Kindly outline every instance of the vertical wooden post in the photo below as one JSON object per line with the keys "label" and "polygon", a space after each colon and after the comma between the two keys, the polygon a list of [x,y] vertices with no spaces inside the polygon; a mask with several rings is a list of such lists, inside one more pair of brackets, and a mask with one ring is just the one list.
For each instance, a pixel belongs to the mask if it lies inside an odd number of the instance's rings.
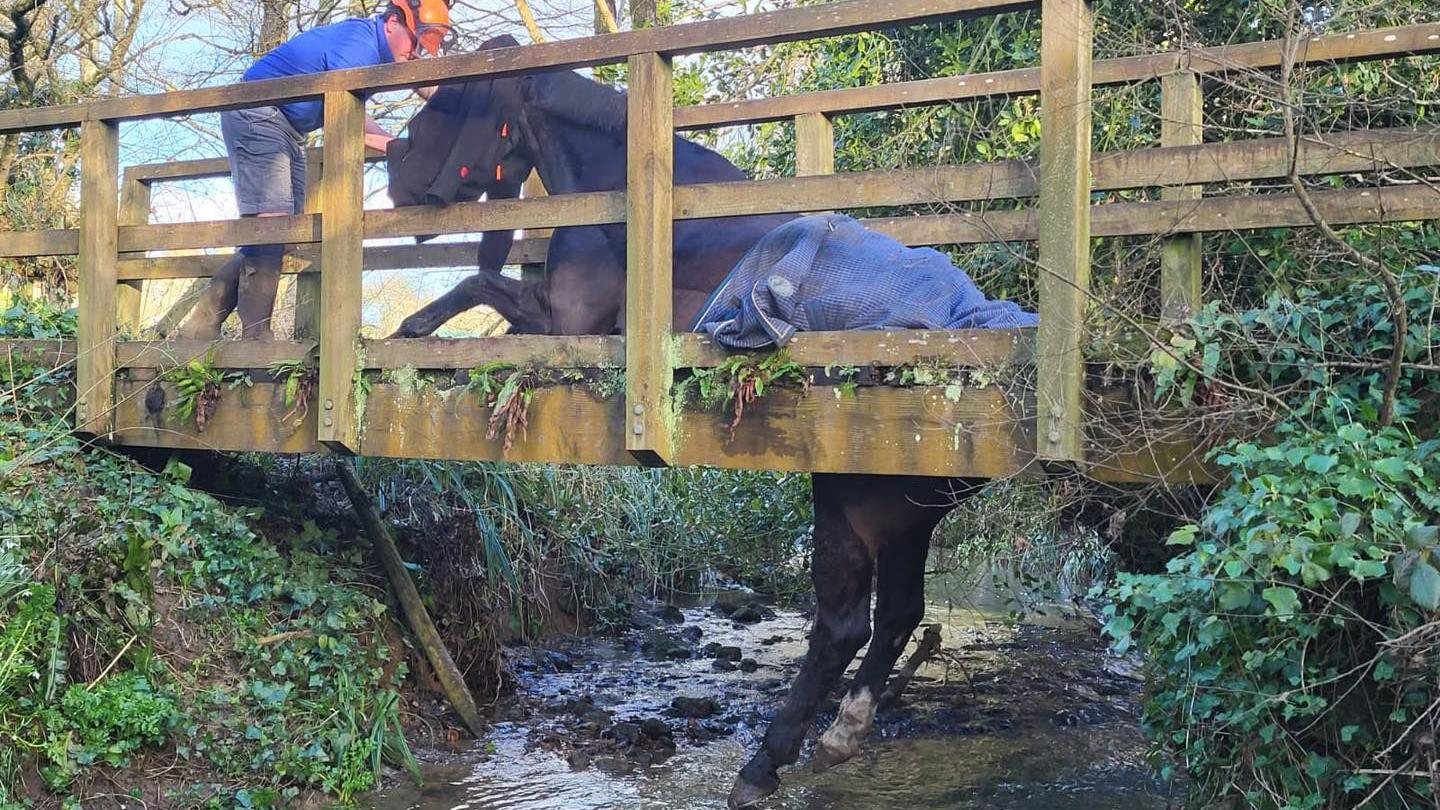
{"label": "vertical wooden post", "polygon": [[1083,457],[1083,329],[1090,277],[1090,210],[1091,78],[1093,11],[1088,0],[1042,0],[1041,133],[1039,164],[1039,280],[1040,321],[1037,340],[1038,457],[1051,460],[1080,461]]}
{"label": "vertical wooden post", "polygon": [[78,251],[79,296],[77,347],[77,388],[76,431],[99,437],[110,432],[114,384],[115,341],[117,317],[119,144],[117,121],[85,121],[81,128],[81,172],[80,221]]}
{"label": "vertical wooden post", "polygon": [[321,270],[320,275],[321,300],[319,392],[320,412],[318,440],[335,450],[354,453],[359,449],[360,414],[352,391],[357,367],[357,346],[361,317],[363,246],[364,101],[349,91],[327,91],[324,101],[323,173],[319,182],[322,214]]}
{"label": "vertical wooden post", "polygon": [[625,315],[627,450],[644,464],[664,464],[674,457],[669,395],[673,380],[672,335],[672,277],[673,87],[670,61],[658,53],[634,55],[629,60],[627,199],[627,291]]}
{"label": "vertical wooden post", "polygon": [[[148,223],[151,205],[151,186],[149,182],[137,179],[126,171],[121,184],[118,223],[124,225],[143,225]],[[117,306],[119,327],[133,336],[138,336],[141,327],[143,300],[143,281],[121,282],[117,289]]]}
{"label": "vertical wooden post", "polygon": [[[547,196],[548,193],[536,171],[532,170],[531,174],[524,182],[522,186],[522,198],[533,199]],[[545,277],[544,273],[545,267],[544,263],[528,263],[521,266],[521,276],[523,281],[530,282],[543,282]],[[554,230],[549,228],[533,229],[527,229],[523,230],[525,239],[549,239],[552,235]],[[604,0],[598,0],[603,6]]]}
{"label": "vertical wooden post", "polygon": [[835,173],[834,142],[834,134],[833,125],[829,117],[822,113],[805,113],[795,117],[796,147],[796,176],[828,175]]}
{"label": "vertical wooden post", "polygon": [[[1163,244],[1161,282],[1161,322],[1171,324],[1188,318],[1200,307],[1202,293],[1201,236],[1198,232],[1167,237]],[[1196,73],[1186,70],[1162,76],[1161,122],[1161,146],[1197,145],[1203,143],[1203,99],[1199,77]],[[1203,194],[1201,185],[1162,188],[1162,200],[1199,200]]]}
{"label": "vertical wooden post", "polygon": [[[322,284],[320,272],[308,272],[294,276],[295,293],[294,340],[316,340],[320,337]],[[324,175],[323,157],[321,161],[312,161],[307,164],[306,193],[304,212],[308,214],[323,213],[322,201],[323,189],[321,181]],[[319,270],[323,264],[317,263],[311,271]],[[286,260],[293,261],[293,257]]]}

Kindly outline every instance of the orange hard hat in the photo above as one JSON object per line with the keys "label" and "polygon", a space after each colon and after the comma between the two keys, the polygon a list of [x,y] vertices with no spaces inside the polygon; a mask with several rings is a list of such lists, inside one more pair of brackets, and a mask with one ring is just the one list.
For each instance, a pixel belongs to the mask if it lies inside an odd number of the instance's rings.
{"label": "orange hard hat", "polygon": [[392,3],[392,8],[397,9],[405,25],[415,36],[421,47],[432,56],[438,55],[451,29],[449,8],[445,0],[397,0]]}

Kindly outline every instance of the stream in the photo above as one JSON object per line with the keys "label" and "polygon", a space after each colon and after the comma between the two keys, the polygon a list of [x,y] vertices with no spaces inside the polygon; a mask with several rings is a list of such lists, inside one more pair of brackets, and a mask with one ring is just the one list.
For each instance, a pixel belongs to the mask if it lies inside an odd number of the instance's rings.
{"label": "stream", "polygon": [[[567,638],[528,650],[519,663],[519,688],[497,706],[489,735],[458,755],[424,764],[425,785],[419,789],[407,779],[368,798],[372,810],[599,810],[613,808],[723,808],[734,776],[757,745],[772,712],[780,705],[802,655],[809,619],[800,612],[767,608],[728,591],[715,606],[656,607],[638,614],[634,629],[620,636]],[[1136,662],[1109,654],[1092,623],[1059,604],[1017,622],[993,589],[932,580],[925,622],[940,625],[943,652],[924,665],[898,704],[880,710],[873,733],[857,758],[820,775],[809,771],[810,740],[796,765],[782,771],[782,788],[761,807],[842,810],[897,807],[1046,809],[1167,808],[1168,789],[1145,764],[1145,742],[1138,726],[1139,675]],[[822,705],[817,729],[834,719],[835,695]]]}

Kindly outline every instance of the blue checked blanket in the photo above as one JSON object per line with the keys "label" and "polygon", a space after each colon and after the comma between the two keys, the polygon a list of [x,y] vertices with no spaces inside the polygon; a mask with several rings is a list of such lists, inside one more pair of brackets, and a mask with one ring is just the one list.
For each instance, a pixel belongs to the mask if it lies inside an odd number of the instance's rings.
{"label": "blue checked blanket", "polygon": [[988,300],[965,272],[955,267],[945,255],[930,248],[909,248],[885,235],[867,230],[855,219],[837,213],[798,218],[773,230],[752,247],[708,300],[690,328],[733,350],[785,345],[796,331],[835,331],[846,330],[1004,328],[1035,326],[1039,318],[1010,302]]}

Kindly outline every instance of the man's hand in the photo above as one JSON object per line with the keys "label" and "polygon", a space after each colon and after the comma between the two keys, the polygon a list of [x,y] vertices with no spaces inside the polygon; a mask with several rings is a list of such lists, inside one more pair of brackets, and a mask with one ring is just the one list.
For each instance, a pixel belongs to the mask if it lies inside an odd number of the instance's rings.
{"label": "man's hand", "polygon": [[429,100],[434,93],[438,90],[439,85],[432,85],[430,86],[420,87],[414,88],[417,95],[424,99]]}

